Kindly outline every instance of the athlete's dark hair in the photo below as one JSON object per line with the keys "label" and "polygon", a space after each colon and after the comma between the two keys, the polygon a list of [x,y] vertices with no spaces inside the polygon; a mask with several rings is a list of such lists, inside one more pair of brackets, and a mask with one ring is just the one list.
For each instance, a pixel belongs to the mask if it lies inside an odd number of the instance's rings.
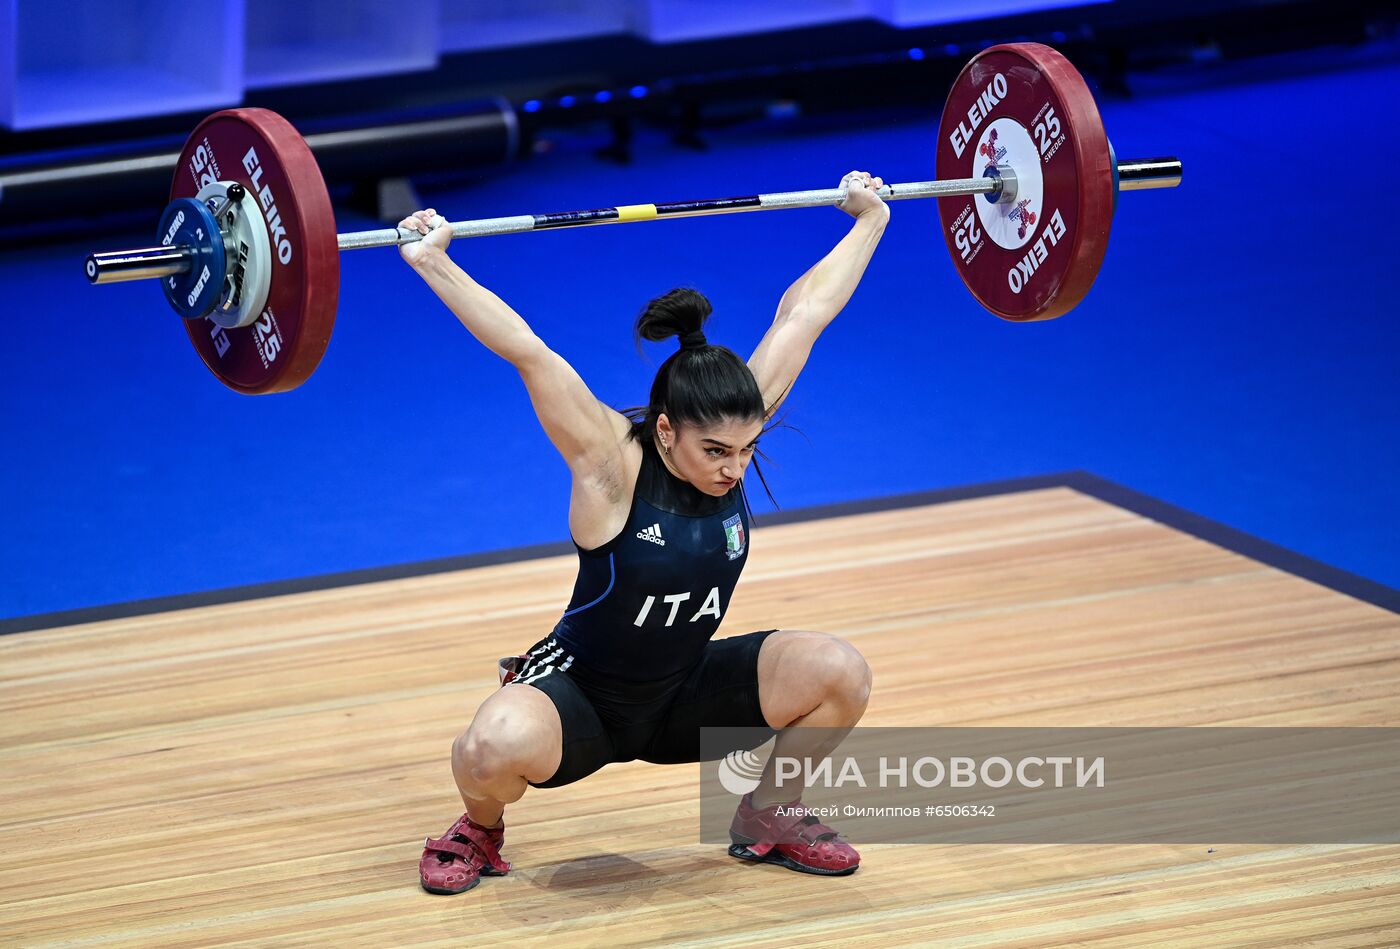
{"label": "athlete's dark hair", "polygon": [[[729,419],[764,420],[767,411],[758,384],[745,362],[729,348],[705,342],[701,329],[713,310],[706,296],[691,288],[678,288],[648,302],[637,318],[633,334],[639,350],[642,339],[657,341],[680,336],[683,346],[662,363],[653,381],[648,405],[626,411],[633,424],[631,435],[645,446],[654,440],[658,416],[664,412],[674,425],[714,425]],[[755,460],[754,468],[771,500],[772,496]]]}

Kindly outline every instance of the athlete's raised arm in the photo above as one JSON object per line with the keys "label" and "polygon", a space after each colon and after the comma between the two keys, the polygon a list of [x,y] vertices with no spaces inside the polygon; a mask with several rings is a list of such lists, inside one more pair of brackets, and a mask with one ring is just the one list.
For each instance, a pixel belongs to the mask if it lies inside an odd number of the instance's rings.
{"label": "athlete's raised arm", "polygon": [[888,205],[872,192],[883,185],[883,179],[856,170],[841,179],[850,192],[842,209],[856,219],[852,228],[831,251],[790,286],[781,299],[775,320],[747,362],[764,396],[767,416],[771,418],[787,395],[801,371],[818,336],[843,309],[856,288],[882,236],[890,214]]}
{"label": "athlete's raised arm", "polygon": [[545,344],[510,306],[463,271],[445,252],[453,235],[431,208],[404,219],[399,226],[424,233],[424,240],[400,246],[402,257],[418,272],[460,321],[482,344],[515,366],[525,384],[542,427],[575,476],[575,486],[594,478],[600,469],[614,469],[620,442],[630,427],[624,416],[598,401],[572,367]]}

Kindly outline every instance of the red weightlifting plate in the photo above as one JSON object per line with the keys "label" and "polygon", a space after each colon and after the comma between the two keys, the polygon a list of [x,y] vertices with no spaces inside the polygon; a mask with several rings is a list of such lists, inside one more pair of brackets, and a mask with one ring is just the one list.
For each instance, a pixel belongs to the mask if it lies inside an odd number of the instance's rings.
{"label": "red weightlifting plate", "polygon": [[301,384],[316,369],[331,336],[338,296],[339,255],[333,211],[324,181],[309,147],[289,122],[274,112],[256,108],[227,110],[211,114],[195,129],[182,150],[169,197],[194,197],[205,185],[218,181],[239,181],[258,199],[269,237],[271,281],[266,305],[252,326],[226,330],[209,319],[185,321],[189,336],[208,368],[228,387],[246,394],[265,394],[289,390]]}
{"label": "red weightlifting plate", "polygon": [[978,301],[995,315],[1014,322],[1057,318],[1078,304],[1090,289],[1103,260],[1113,213],[1113,178],[1109,145],[1097,107],[1082,77],[1064,56],[1046,45],[1027,43],[994,46],[978,54],[962,71],[950,92],[942,118],[936,164],[938,179],[983,177],[998,164],[1010,166],[1016,174],[1018,195],[1013,203],[991,204],[984,195],[938,198],[945,238],[960,276]]}

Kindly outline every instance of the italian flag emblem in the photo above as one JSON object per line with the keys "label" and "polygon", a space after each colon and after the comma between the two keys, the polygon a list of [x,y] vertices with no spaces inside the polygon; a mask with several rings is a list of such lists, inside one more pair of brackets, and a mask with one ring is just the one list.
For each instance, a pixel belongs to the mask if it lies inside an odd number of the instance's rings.
{"label": "italian flag emblem", "polygon": [[729,560],[733,560],[743,555],[745,548],[745,535],[741,515],[736,514],[732,517],[727,519],[723,523],[726,536],[726,552]]}

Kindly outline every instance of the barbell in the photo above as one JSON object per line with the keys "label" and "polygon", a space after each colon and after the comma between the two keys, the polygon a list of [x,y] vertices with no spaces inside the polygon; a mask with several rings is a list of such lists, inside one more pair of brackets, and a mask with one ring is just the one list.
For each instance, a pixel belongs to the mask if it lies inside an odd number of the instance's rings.
{"label": "barbell", "polygon": [[[185,143],[158,230],[158,246],[92,254],[85,262],[92,284],[158,278],[206,366],[228,387],[252,395],[298,387],[316,369],[328,344],[338,305],[339,251],[408,244],[422,238],[416,231],[393,228],[338,234],[325,182],[307,143],[286,119],[267,109],[222,110],[204,118]],[[936,155],[937,180],[886,185],[876,192],[885,201],[937,197],[944,237],[960,276],[977,301],[998,317],[1015,322],[1058,318],[1084,299],[1102,264],[1118,192],[1177,186],[1182,163],[1176,158],[1117,161],[1087,84],[1065,57],[1046,45],[1022,43],[993,46],[979,53],[962,69],[945,103]],[[774,209],[842,205],[847,191],[837,188],[460,221],[446,225],[460,238]]]}

